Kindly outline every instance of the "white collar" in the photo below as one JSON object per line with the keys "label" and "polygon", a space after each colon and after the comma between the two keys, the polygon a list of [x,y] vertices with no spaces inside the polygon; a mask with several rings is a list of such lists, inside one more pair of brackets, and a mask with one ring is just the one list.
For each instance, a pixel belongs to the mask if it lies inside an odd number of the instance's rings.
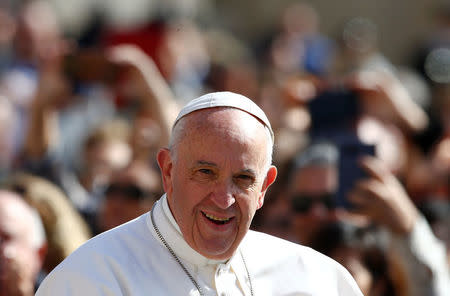
{"label": "white collar", "polygon": [[[241,256],[237,255],[238,251],[228,260],[214,260],[205,257],[190,247],[184,239],[177,223],[172,214],[168,205],[166,194],[164,194],[156,203],[153,210],[154,218],[157,227],[164,238],[179,258],[201,268],[203,270],[213,270],[212,274],[207,273],[205,278],[206,282],[212,283],[212,279],[209,279],[217,268],[220,265],[226,269],[226,270],[233,269],[241,288],[245,290],[245,295],[249,294],[248,278],[247,277],[246,268]],[[155,239],[163,246],[164,246],[154,229],[152,223],[150,213],[147,213],[147,225]],[[242,245],[238,248],[242,249]]]}

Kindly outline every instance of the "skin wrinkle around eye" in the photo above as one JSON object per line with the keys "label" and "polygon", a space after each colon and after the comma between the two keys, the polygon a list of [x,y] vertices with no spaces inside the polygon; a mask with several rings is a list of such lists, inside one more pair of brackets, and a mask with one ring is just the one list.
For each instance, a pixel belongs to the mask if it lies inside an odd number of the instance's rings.
{"label": "skin wrinkle around eye", "polygon": [[[203,183],[210,181],[216,181],[219,177],[220,172],[220,168],[215,164],[210,162],[204,161],[197,161],[196,165],[191,169],[191,180],[196,181]],[[242,190],[251,190],[255,188],[258,184],[256,174],[254,170],[250,169],[246,169],[242,171],[237,173],[233,177],[233,183],[237,186]]]}

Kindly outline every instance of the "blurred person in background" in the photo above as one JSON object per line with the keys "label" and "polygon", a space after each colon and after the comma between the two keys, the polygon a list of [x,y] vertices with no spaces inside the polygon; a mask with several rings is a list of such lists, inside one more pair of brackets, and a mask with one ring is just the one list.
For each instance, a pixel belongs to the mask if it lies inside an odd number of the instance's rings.
{"label": "blurred person in background", "polygon": [[6,26],[2,26],[2,32],[8,31],[9,27],[11,53],[5,63],[3,71],[0,74],[0,94],[9,98],[18,116],[13,131],[14,135],[14,149],[15,153],[12,157],[18,157],[18,153],[23,147],[30,106],[33,100],[38,86],[39,74],[38,68],[47,60],[57,54],[64,49],[65,45],[55,13],[48,1],[38,0],[31,1],[22,1],[23,3],[18,4],[14,1],[10,1],[5,10],[9,17],[1,18],[8,23],[8,18],[10,24]]}
{"label": "blurred person in background", "polygon": [[275,152],[274,159],[277,164],[284,166],[292,156],[308,142],[306,133],[309,125],[309,116],[305,106],[308,101],[317,95],[321,88],[322,80],[328,76],[334,52],[334,42],[320,32],[320,17],[314,7],[305,2],[295,2],[287,5],[283,8],[277,20],[277,26],[270,36],[264,40],[262,45],[256,49],[260,63],[259,67],[263,73],[260,78],[260,94],[257,102],[265,111],[273,124],[278,148]]}
{"label": "blurred person in background", "polygon": [[[193,97],[197,96],[203,89],[204,80],[209,70],[209,57],[205,39],[204,33],[196,23],[187,18],[179,18],[178,17],[165,19],[161,18],[135,27],[127,28],[106,28],[105,32],[101,38],[102,43],[108,48],[120,45],[128,44],[132,44],[143,50],[154,62],[159,72],[170,87],[174,94],[174,98],[181,104],[185,103]],[[191,46],[183,46],[188,43]]]}
{"label": "blurred person in background", "polygon": [[87,223],[72,204],[66,195],[55,185],[41,177],[20,172],[15,172],[9,176],[7,180],[3,184],[5,188],[21,196],[40,216],[46,234],[47,244],[47,254],[43,263],[42,270],[45,273],[49,273],[58,264],[83,243],[91,238],[92,234]]}
{"label": "blurred person in background", "polygon": [[[74,71],[86,79],[100,79],[105,74],[126,74],[122,84],[117,82],[118,87],[124,87],[137,98],[140,106],[137,113],[129,119],[136,123],[129,128],[126,123],[119,121],[107,121],[95,131],[89,118],[100,119],[95,111],[99,105],[93,108],[88,99],[78,97],[74,102],[66,101],[71,95],[67,83],[69,82],[62,72],[61,65],[56,59],[54,65],[50,64],[42,74],[39,90],[33,104],[24,154],[25,166],[32,172],[47,177],[62,187],[79,211],[92,222],[98,206],[98,192],[108,181],[113,172],[124,167],[133,159],[139,159],[148,163],[156,153],[156,148],[167,143],[173,111],[178,109],[170,90],[151,59],[135,46],[123,45],[112,48],[108,53],[108,57],[96,55],[79,55],[80,66],[89,61],[98,63],[102,67],[87,73],[85,68],[81,68],[84,72]],[[70,124],[70,129],[80,131],[84,136],[77,145],[84,143],[76,167],[67,166],[71,153],[65,153],[65,147],[82,134],[77,136],[57,123],[60,118]],[[74,113],[67,117],[61,108]],[[77,106],[76,100],[82,100],[84,107]],[[64,140],[72,137],[69,143]],[[103,72],[108,70],[113,72]]]}
{"label": "blurred person in background", "polygon": [[446,261],[446,252],[445,245],[437,239],[429,225],[413,203],[402,185],[383,162],[373,157],[367,157],[362,159],[360,163],[366,172],[368,177],[359,181],[348,195],[349,200],[355,205],[354,212],[369,218],[372,222],[386,230],[390,239],[388,252],[390,261],[398,273],[393,273],[393,279],[402,295],[446,295],[450,288],[450,278],[449,271]]}
{"label": "blurred person in background", "polygon": [[[422,108],[413,100],[404,86],[396,77],[389,73],[377,70],[356,72],[348,81],[344,80],[344,89],[326,91],[310,101],[308,108],[311,117],[310,136],[314,139],[324,138],[334,141],[339,155],[339,168],[349,159],[343,157],[343,146],[349,135],[356,140],[374,145],[376,155],[383,161],[366,159],[361,163],[367,172],[366,179],[357,186],[361,186],[357,200],[354,193],[351,200],[356,199],[355,208],[351,210],[335,208],[339,203],[328,207],[324,197],[320,203],[324,218],[329,214],[339,214],[338,218],[360,223],[373,223],[386,230],[390,237],[389,259],[399,272],[393,279],[402,295],[427,295],[432,292],[436,295],[444,295],[448,289],[448,271],[443,264],[445,256],[445,247],[433,234],[429,226],[421,216],[402,185],[397,178],[404,178],[409,173],[408,160],[410,148],[408,137],[425,129],[428,124],[428,117]],[[347,170],[339,170],[339,177],[334,176],[334,190],[340,194]],[[306,230],[295,230],[310,232],[311,228]],[[426,241],[418,237],[427,237]],[[327,179],[321,176],[322,181]]]}
{"label": "blurred person in background", "polygon": [[[416,153],[418,147],[413,139],[428,129],[430,125],[430,118],[426,112],[426,101],[429,100],[426,82],[419,77],[412,69],[400,70],[387,59],[380,50],[378,44],[378,27],[369,19],[357,17],[346,22],[340,34],[340,47],[331,79],[332,83],[342,84],[357,95],[360,112],[356,128],[359,137],[365,142],[371,143],[376,145],[378,156],[385,161],[393,172],[402,179],[406,179],[418,169],[421,161],[421,155]],[[416,81],[412,83],[407,79],[413,76]]]}
{"label": "blurred person in background", "polygon": [[429,117],[422,107],[413,98],[403,83],[393,75],[378,70],[376,71],[355,71],[351,76],[344,76],[334,82],[323,82],[321,88],[318,88],[316,96],[307,101],[307,110],[310,120],[308,133],[311,138],[326,138],[333,140],[342,141],[342,137],[349,133],[364,143],[374,145],[378,157],[384,161],[395,175],[403,180],[417,168],[416,146],[412,140],[412,137],[426,130],[430,121]]}
{"label": "blurred person in background", "polygon": [[[52,158],[51,153],[42,156],[41,158],[29,157],[23,168],[27,171],[45,178],[57,185],[63,190],[70,202],[92,227],[98,207],[103,188],[115,172],[127,166],[132,157],[132,151],[129,142],[129,127],[124,121],[112,121],[104,124],[92,132],[85,141],[81,158],[78,170],[71,170]],[[37,140],[28,142],[33,146],[34,151],[39,150],[40,134],[35,134],[31,137]]]}
{"label": "blurred person in background", "polygon": [[158,171],[147,164],[143,162],[133,162],[126,168],[114,174],[113,178],[111,179],[104,192],[96,219],[96,234],[113,228],[119,225],[129,221],[149,211],[162,192],[162,188],[161,179]]}
{"label": "blurred person in background", "polygon": [[391,278],[391,273],[383,238],[367,228],[358,227],[355,225],[345,221],[338,221],[328,224],[321,228],[310,245],[316,250],[329,256],[337,261],[347,268],[355,279],[365,296],[394,296],[399,294],[395,293],[395,287]]}
{"label": "blurred person in background", "polygon": [[268,64],[270,69],[277,76],[282,75],[301,73],[307,73],[319,76],[323,76],[327,74],[332,60],[334,48],[333,42],[325,36],[320,33],[319,28],[320,18],[314,7],[305,2],[296,2],[286,6],[283,10],[279,19],[279,24],[278,31],[273,34],[266,43],[264,53],[264,63]]}
{"label": "blurred person in background", "polygon": [[378,40],[379,34],[377,25],[370,19],[363,17],[354,17],[345,22],[339,33],[338,41],[338,45],[335,57],[332,63],[331,74],[334,78],[349,74],[354,71],[379,71],[392,74],[395,73],[395,67],[380,50]]}
{"label": "blurred person in background", "polygon": [[378,157],[384,161],[389,168],[398,178],[405,180],[416,171],[421,157],[417,152],[417,147],[412,138],[428,128],[430,120],[424,109],[416,103],[402,82],[390,74],[383,73],[379,71],[364,71],[355,73],[349,80],[350,87],[357,96],[359,111],[355,129],[358,136],[363,142],[375,145]]}
{"label": "blurred person in background", "polygon": [[[340,33],[340,49],[336,59],[336,64],[331,79],[332,83],[339,83],[357,93],[359,100],[359,105],[363,116],[359,120],[357,129],[360,136],[365,140],[373,143],[377,142],[379,156],[389,163],[395,173],[404,178],[406,173],[411,170],[409,157],[415,148],[411,139],[425,131],[430,123],[430,119],[425,110],[425,101],[429,100],[426,82],[422,80],[412,69],[406,68],[400,70],[385,57],[379,48],[378,39],[378,29],[376,24],[367,18],[355,17],[346,22]],[[412,83],[407,79],[413,76],[416,81]]]}
{"label": "blurred person in background", "polygon": [[446,253],[445,246],[433,234],[430,227],[409,198],[403,186],[379,159],[366,157],[359,162],[367,173],[366,177],[357,182],[347,196],[353,205],[350,209],[343,205],[337,197],[344,180],[341,175],[342,161],[350,160],[342,157],[342,150],[333,142],[314,142],[298,156],[293,165],[286,192],[282,193],[290,201],[293,214],[292,230],[297,240],[303,244],[311,245],[320,231],[327,225],[341,221],[349,222],[359,227],[365,227],[373,223],[385,231],[389,236],[388,258],[397,271],[392,274],[392,282],[396,285],[399,295],[444,295],[448,291],[449,275],[446,263]]}
{"label": "blurred person in background", "polygon": [[129,44],[124,44],[113,47],[109,49],[109,56],[112,62],[124,68],[124,77],[123,81],[119,81],[119,88],[118,92],[135,99],[139,108],[131,118],[132,128],[131,142],[133,153],[133,159],[139,159],[145,162],[150,162],[154,160],[159,147],[168,143],[172,123],[175,119],[176,115],[179,110],[178,98],[172,90],[154,61],[143,50],[136,46]]}
{"label": "blurred person in background", "polygon": [[[36,90],[38,77],[38,66],[44,61],[59,51],[64,47],[64,43],[55,12],[48,1],[38,0],[25,1],[20,5],[14,5],[11,1],[8,10],[9,15],[12,29],[10,29],[12,50],[12,54],[7,64],[5,72],[1,74],[0,84],[2,93],[11,98],[16,106],[26,109],[33,98],[34,91]],[[17,7],[17,14],[14,13]]]}
{"label": "blurred person in background", "polygon": [[300,243],[304,245],[310,246],[314,237],[321,227],[338,219],[338,215],[335,203],[334,196],[338,188],[338,169],[339,153],[335,145],[329,142],[317,142],[310,145],[303,151],[299,153],[293,162],[288,179],[287,191],[280,193],[286,196],[293,212],[292,225],[296,240]]}
{"label": "blurred person in background", "polygon": [[[161,71],[168,82],[176,97],[182,104],[187,102],[204,92],[203,87],[204,80],[209,70],[210,64],[210,59],[206,47],[204,33],[197,24],[187,19],[171,23],[167,31],[159,52],[158,60],[163,67]],[[183,46],[186,44],[190,44],[190,46]]]}
{"label": "blurred person in background", "polygon": [[257,98],[259,94],[259,66],[256,61],[248,44],[238,38],[226,30],[214,29],[204,32],[206,45],[210,59],[210,66],[209,71],[204,83],[205,90],[212,91],[233,91],[253,98]]}
{"label": "blurred person in background", "polygon": [[[449,192],[448,177],[450,170],[450,163],[448,155],[448,138],[446,130],[446,123],[450,109],[446,103],[447,99],[441,100],[442,104],[437,104],[438,100],[433,98],[432,105],[439,105],[437,113],[440,117],[430,114],[411,97],[413,97],[399,80],[389,75],[375,72],[358,73],[354,86],[362,100],[363,117],[358,122],[357,132],[360,138],[366,142],[376,144],[379,156],[387,164],[389,168],[404,184],[410,198],[417,205],[430,197],[448,200]],[[437,124],[440,128],[436,129]]]}
{"label": "blurred person in background", "polygon": [[10,191],[0,190],[0,295],[5,296],[30,296],[34,295],[36,285],[38,284],[38,277],[47,251],[45,235],[39,216],[21,197]]}

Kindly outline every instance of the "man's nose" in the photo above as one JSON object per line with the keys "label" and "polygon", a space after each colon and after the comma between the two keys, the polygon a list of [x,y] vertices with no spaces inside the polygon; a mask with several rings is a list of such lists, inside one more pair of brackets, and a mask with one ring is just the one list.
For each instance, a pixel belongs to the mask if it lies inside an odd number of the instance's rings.
{"label": "man's nose", "polygon": [[230,183],[232,182],[227,182],[223,182],[217,183],[211,196],[211,200],[220,208],[222,209],[226,209],[233,205],[235,202],[233,186],[234,185]]}
{"label": "man's nose", "polygon": [[318,202],[315,202],[311,207],[311,208],[309,211],[310,215],[311,215],[317,218],[322,218],[326,217],[329,213],[329,211],[326,206],[322,203]]}
{"label": "man's nose", "polygon": [[5,258],[9,258],[13,257],[16,253],[14,247],[9,244],[5,242],[0,242],[0,258],[4,259]]}

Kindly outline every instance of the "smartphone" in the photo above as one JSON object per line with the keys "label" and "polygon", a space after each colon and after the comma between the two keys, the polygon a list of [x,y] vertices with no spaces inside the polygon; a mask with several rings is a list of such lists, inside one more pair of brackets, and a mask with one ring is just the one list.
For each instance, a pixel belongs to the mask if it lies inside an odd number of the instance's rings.
{"label": "smartphone", "polygon": [[351,129],[359,114],[360,110],[358,97],[356,93],[343,87],[336,87],[322,92],[308,103],[308,108],[311,119],[311,134],[326,137],[337,130],[347,130]]}
{"label": "smartphone", "polygon": [[96,82],[109,83],[114,83],[118,77],[119,66],[111,62],[100,49],[82,49],[68,55],[64,59],[64,74],[72,81],[79,83],[92,83]]}
{"label": "smartphone", "polygon": [[338,190],[336,194],[336,206],[348,209],[354,208],[354,206],[348,199],[348,194],[353,188],[358,181],[368,177],[367,173],[363,170],[359,164],[359,159],[364,156],[375,156],[375,146],[373,145],[366,144],[360,141],[355,134],[345,137],[341,137],[341,141],[338,146],[339,148],[338,180],[339,180]]}

